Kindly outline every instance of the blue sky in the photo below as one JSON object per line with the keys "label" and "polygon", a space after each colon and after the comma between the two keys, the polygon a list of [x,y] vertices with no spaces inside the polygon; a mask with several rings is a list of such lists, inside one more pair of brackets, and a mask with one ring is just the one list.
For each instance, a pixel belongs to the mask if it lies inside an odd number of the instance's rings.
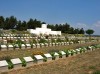
{"label": "blue sky", "polygon": [[76,27],[82,28],[82,27],[86,29],[90,28],[95,30],[95,34],[99,34],[100,35],[99,31],[100,27],[100,0],[0,0],[0,16],[8,17],[12,15],[16,17],[21,20],[27,20],[25,21],[29,20],[29,18],[37,19],[45,22],[48,24],[54,24],[58,23],[59,24],[66,23],[66,22],[70,24],[72,26],[76,28],[78,28]]}

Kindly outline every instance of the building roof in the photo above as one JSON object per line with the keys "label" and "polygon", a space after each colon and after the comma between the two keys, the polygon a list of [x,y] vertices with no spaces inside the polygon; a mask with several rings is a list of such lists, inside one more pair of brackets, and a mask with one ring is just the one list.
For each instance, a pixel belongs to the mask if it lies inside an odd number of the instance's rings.
{"label": "building roof", "polygon": [[29,62],[33,61],[32,57],[28,56],[30,57],[22,57],[24,58],[26,62]]}
{"label": "building roof", "polygon": [[20,59],[18,58],[14,58],[16,59],[11,59],[11,62],[14,64],[18,64],[22,63]]}
{"label": "building roof", "polygon": [[53,57],[48,53],[43,55],[48,58],[51,57]]}
{"label": "building roof", "polygon": [[44,58],[40,55],[34,55],[35,58],[39,60]]}
{"label": "building roof", "polygon": [[5,61],[7,60],[3,60],[1,61],[0,62],[0,67],[7,66],[9,64]]}

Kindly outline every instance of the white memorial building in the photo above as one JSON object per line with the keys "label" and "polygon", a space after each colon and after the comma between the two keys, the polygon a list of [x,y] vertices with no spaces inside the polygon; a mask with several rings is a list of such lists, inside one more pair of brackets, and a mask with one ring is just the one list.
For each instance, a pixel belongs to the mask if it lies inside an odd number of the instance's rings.
{"label": "white memorial building", "polygon": [[61,31],[52,31],[51,29],[47,28],[47,24],[42,24],[42,27],[41,28],[31,29],[27,29],[27,31],[30,31],[28,32],[38,35],[43,34],[50,35],[48,34],[55,35],[61,35]]}

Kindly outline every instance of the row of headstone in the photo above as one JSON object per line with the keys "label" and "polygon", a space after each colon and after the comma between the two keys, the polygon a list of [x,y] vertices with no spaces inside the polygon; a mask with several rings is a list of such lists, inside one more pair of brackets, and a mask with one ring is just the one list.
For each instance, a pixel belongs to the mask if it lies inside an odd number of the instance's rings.
{"label": "row of headstone", "polygon": [[0,36],[1,36],[4,37],[2,36],[8,37],[6,36],[10,37],[9,36],[15,37],[13,36],[30,36],[30,34],[12,34],[8,33],[10,34],[0,34]]}
{"label": "row of headstone", "polygon": [[[44,62],[48,62],[54,60],[58,60],[60,58],[64,58],[72,56],[75,56],[76,54],[85,53],[83,52],[88,52],[92,51],[96,49],[96,46],[95,48],[96,44],[95,46],[91,46],[80,48],[78,48],[74,50],[73,49],[71,50],[65,50],[57,52],[48,53],[41,55],[34,55],[34,57],[29,57],[31,56],[25,57],[24,56],[22,61],[20,58],[11,59],[10,58],[10,63],[7,62],[9,61],[3,60],[1,60],[0,63],[0,71],[3,71],[1,72],[8,70],[8,67],[10,69],[15,68],[13,69],[18,69],[22,67],[23,66],[24,66],[28,67],[33,65],[34,64],[40,64]],[[11,62],[12,63],[12,67],[11,64],[10,65]]]}
{"label": "row of headstone", "polygon": [[0,39],[21,39],[19,38],[24,39],[28,39],[35,38],[30,36],[28,37],[0,37]]}
{"label": "row of headstone", "polygon": [[20,44],[22,45],[16,44],[12,44],[4,45],[6,44],[0,45],[0,50],[2,51],[11,50],[24,49],[38,48],[48,47],[55,46],[68,45],[73,44],[73,42],[69,43],[71,42],[60,42],[56,43],[43,43],[29,44]]}

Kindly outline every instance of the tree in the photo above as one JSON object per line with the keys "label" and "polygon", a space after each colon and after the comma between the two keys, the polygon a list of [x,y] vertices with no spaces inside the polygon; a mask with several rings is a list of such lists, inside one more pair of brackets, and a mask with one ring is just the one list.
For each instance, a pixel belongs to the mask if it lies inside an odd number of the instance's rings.
{"label": "tree", "polygon": [[16,29],[20,31],[21,29],[21,25],[22,23],[19,19]]}
{"label": "tree", "polygon": [[30,29],[35,29],[35,26],[34,21],[35,20],[31,19],[27,22],[27,28]]}
{"label": "tree", "polygon": [[91,39],[91,34],[95,33],[93,32],[95,31],[91,29],[87,29],[89,30],[86,30],[86,34],[88,34],[90,39]]}
{"label": "tree", "polygon": [[0,16],[0,28],[3,28],[4,24],[4,20],[5,20],[3,16]]}
{"label": "tree", "polygon": [[83,28],[81,28],[79,32],[79,34],[84,34],[85,33]]}
{"label": "tree", "polygon": [[79,28],[75,28],[77,29],[74,29],[74,34],[79,34]]}
{"label": "tree", "polygon": [[6,29],[13,29],[17,24],[17,19],[13,16],[9,17],[8,16],[5,20],[5,23],[3,28]]}
{"label": "tree", "polygon": [[90,29],[88,29],[87,31],[86,29],[86,34],[90,35],[89,36],[94,33],[94,30]]}

